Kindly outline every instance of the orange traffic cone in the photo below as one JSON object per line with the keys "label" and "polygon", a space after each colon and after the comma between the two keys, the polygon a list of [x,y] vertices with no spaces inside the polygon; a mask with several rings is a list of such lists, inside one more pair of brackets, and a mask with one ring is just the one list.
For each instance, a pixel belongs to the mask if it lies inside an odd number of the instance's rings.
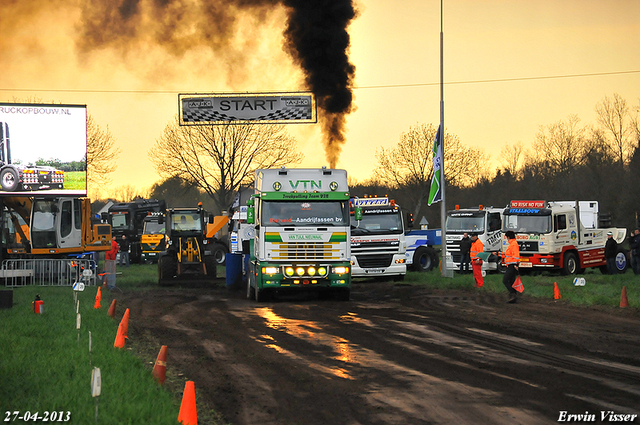
{"label": "orange traffic cone", "polygon": [[114,344],[114,347],[119,348],[124,348],[125,342],[125,338],[122,331],[122,324],[120,324],[118,328],[118,330]]}
{"label": "orange traffic cone", "polygon": [[161,385],[164,383],[166,376],[166,356],[167,346],[163,345],[160,351],[151,374],[157,379],[157,380]]}
{"label": "orange traffic cone", "polygon": [[128,338],[128,333],[129,313],[129,308],[127,308],[120,323],[123,329],[123,334],[125,338]]}
{"label": "orange traffic cone", "polygon": [[185,388],[182,400],[178,418],[178,422],[187,425],[197,425],[197,414],[194,381],[186,381]]}
{"label": "orange traffic cone", "polygon": [[114,319],[116,307],[116,299],[113,299],[110,307],[108,311],[108,316]]}
{"label": "orange traffic cone", "polygon": [[620,305],[621,309],[622,308],[628,307],[628,302],[627,295],[626,286],[623,286],[622,291]]}
{"label": "orange traffic cone", "polygon": [[558,287],[557,282],[554,282],[554,299],[557,300],[562,298]]}
{"label": "orange traffic cone", "polygon": [[102,288],[98,287],[94,305],[94,309],[99,309],[101,308],[101,304],[100,303],[102,298],[101,289]]}

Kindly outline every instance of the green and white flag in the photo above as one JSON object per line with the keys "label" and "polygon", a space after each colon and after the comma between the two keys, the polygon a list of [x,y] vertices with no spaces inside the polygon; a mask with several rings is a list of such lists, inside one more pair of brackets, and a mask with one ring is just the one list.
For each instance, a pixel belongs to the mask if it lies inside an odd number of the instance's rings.
{"label": "green and white flag", "polygon": [[433,148],[433,168],[434,168],[431,186],[428,201],[428,205],[430,206],[434,203],[441,201],[442,197],[441,185],[442,179],[442,157],[443,159],[442,145],[440,142],[440,133],[441,129],[439,125],[435,138]]}

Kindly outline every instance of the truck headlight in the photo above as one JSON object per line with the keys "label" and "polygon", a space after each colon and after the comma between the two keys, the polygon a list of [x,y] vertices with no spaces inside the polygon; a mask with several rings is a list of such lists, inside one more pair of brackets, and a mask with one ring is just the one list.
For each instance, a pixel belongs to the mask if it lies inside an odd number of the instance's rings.
{"label": "truck headlight", "polygon": [[278,274],[279,272],[279,268],[277,267],[272,266],[268,266],[266,267],[262,267],[262,273],[265,274],[273,275],[274,274]]}
{"label": "truck headlight", "polygon": [[294,268],[292,267],[286,267],[285,270],[285,274],[290,277],[292,277],[294,274]]}
{"label": "truck headlight", "polygon": [[345,274],[349,272],[349,267],[343,266],[338,266],[333,268],[333,272],[337,274]]}

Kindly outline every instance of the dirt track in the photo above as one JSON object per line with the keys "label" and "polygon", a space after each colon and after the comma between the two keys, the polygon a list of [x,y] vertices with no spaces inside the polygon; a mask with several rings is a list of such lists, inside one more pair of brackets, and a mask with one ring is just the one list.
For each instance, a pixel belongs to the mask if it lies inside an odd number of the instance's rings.
{"label": "dirt track", "polygon": [[291,297],[258,304],[245,298],[244,292],[228,292],[223,282],[216,288],[155,289],[148,292],[119,294],[123,305],[131,309],[130,339],[168,345],[168,368],[195,382],[199,401],[214,408],[223,416],[223,423],[241,424],[501,424],[528,424],[557,423],[561,415],[593,413],[599,424],[603,412],[640,414],[640,313],[629,309],[594,309],[571,307],[560,301],[524,298],[514,305],[504,303],[506,295],[485,294],[482,290],[444,293],[407,285],[363,282],[354,285],[350,302],[320,300],[314,296]]}

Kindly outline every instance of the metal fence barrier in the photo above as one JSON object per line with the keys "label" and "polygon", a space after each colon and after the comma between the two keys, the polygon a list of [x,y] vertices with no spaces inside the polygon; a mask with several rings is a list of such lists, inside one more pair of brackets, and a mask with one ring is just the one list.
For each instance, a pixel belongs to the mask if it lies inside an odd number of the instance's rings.
{"label": "metal fence barrier", "polygon": [[92,260],[80,259],[11,259],[2,261],[2,267],[0,270],[0,284],[4,283],[6,287],[17,287],[30,285],[49,286],[71,286],[76,282],[82,282],[86,285],[96,285],[97,280],[96,271],[96,262]]}

